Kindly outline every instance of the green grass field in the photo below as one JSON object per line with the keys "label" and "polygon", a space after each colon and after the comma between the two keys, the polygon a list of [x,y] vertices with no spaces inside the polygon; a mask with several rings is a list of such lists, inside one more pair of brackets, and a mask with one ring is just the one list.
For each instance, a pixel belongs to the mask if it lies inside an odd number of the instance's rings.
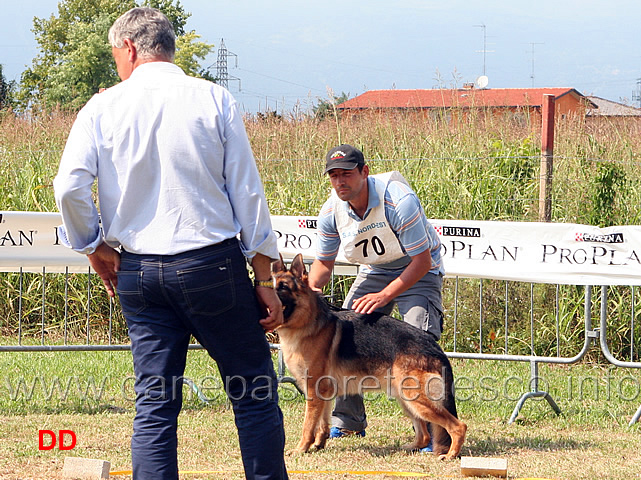
{"label": "green grass field", "polygon": [[[641,440],[639,425],[627,426],[641,402],[641,378],[637,370],[614,369],[598,365],[540,366],[540,388],[549,392],[563,411],[558,417],[545,402],[534,399],[526,401],[516,421],[507,423],[520,395],[529,390],[529,364],[454,359],[459,415],[470,427],[461,455],[508,459],[509,478],[616,479],[640,478]],[[0,479],[61,478],[64,457],[71,456],[108,460],[114,473],[131,470],[129,444],[134,411],[132,366],[129,352],[77,352],[35,353],[0,353],[2,377],[0,386]],[[417,478],[460,478],[460,461],[441,462],[431,455],[404,452],[400,447],[412,437],[411,425],[394,402],[382,394],[367,394],[366,401],[369,423],[366,437],[330,441],[324,451],[286,457],[291,478],[310,479],[355,478],[393,478],[392,472],[411,472]],[[205,404],[194,391],[185,386],[185,405],[179,421],[179,456],[181,469],[185,478],[214,479],[243,479],[233,415],[225,399],[214,363],[203,351],[191,351],[186,376],[194,381],[210,402]],[[288,450],[298,442],[305,402],[290,383],[280,386],[280,404],[284,414]],[[38,430],[73,430],[78,443],[73,450],[39,450]],[[364,475],[358,471],[387,472]]]}
{"label": "green grass field", "polygon": [[[373,173],[396,168],[407,177],[418,194],[429,217],[477,220],[537,221],[538,195],[540,152],[538,126],[481,113],[463,122],[419,121],[414,115],[316,120],[312,118],[248,119],[246,123],[272,215],[315,215],[330,191],[321,162],[328,149],[344,141],[360,147],[371,161]],[[601,358],[597,353],[576,366],[540,366],[540,387],[550,393],[563,411],[559,417],[541,400],[527,400],[515,423],[507,423],[520,395],[529,390],[529,364],[455,360],[459,415],[470,427],[461,455],[508,459],[509,478],[600,479],[640,479],[641,443],[640,425],[627,426],[641,404],[639,370],[614,369],[606,364],[590,363]],[[131,360],[129,352],[0,353],[0,479],[60,479],[65,455],[110,460],[114,472],[131,469],[129,442],[134,410]],[[641,124],[586,123],[582,118],[557,121],[552,198],[552,221],[607,225],[638,224],[641,212]],[[367,397],[369,425],[367,437],[331,441],[323,452],[286,457],[292,479],[393,478],[392,472],[411,472],[415,478],[460,478],[460,461],[442,463],[432,456],[408,453],[399,448],[412,437],[411,426],[394,401],[375,394]],[[22,119],[0,111],[0,211],[56,211],[51,184],[74,116],[62,112]],[[220,390],[215,366],[202,351],[190,352],[187,374],[212,401],[205,404],[189,389],[180,422],[179,464],[185,473],[184,478],[217,479],[243,479],[233,417]],[[1,273],[0,324],[4,344],[13,344],[17,329],[17,276]],[[288,450],[297,444],[305,404],[290,384],[281,386],[281,407],[284,413]],[[581,342],[580,293],[563,290],[563,298],[571,298],[562,319],[567,325],[561,348],[573,352]],[[38,450],[38,430],[74,430],[78,443],[72,451]],[[628,318],[629,294],[623,292],[613,331],[622,339],[641,338],[641,311],[636,309],[634,331]],[[41,288],[36,275],[28,278],[23,308],[28,311],[26,324],[37,337]],[[84,287],[73,292],[72,317],[85,325]],[[472,288],[462,293],[461,315],[476,308],[475,293]],[[58,321],[64,308],[59,299],[48,307]],[[497,286],[497,296],[483,299],[496,310],[502,290]],[[527,312],[527,294],[518,298]],[[550,296],[537,293],[539,303]],[[355,471],[386,472],[363,475]],[[106,313],[94,319],[103,323]],[[470,319],[470,333],[477,325]],[[576,304],[579,315],[569,308]]]}

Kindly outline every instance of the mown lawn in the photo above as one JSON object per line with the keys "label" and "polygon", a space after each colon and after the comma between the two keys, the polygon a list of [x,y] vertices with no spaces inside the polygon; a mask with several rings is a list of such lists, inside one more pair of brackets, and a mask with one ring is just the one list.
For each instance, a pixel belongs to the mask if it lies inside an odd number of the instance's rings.
{"label": "mown lawn", "polygon": [[[591,364],[540,367],[540,386],[552,395],[562,411],[559,417],[541,400],[527,400],[515,423],[507,423],[520,395],[527,391],[530,365],[489,361],[453,360],[459,389],[458,414],[470,427],[461,455],[508,459],[509,478],[616,479],[641,478],[638,466],[641,461],[641,438],[638,425],[627,426],[641,402],[639,372]],[[64,457],[71,456],[108,460],[113,473],[131,470],[129,446],[131,428],[134,412],[130,352],[58,352],[54,353],[1,353],[0,360],[3,376],[0,388],[0,479],[61,478]],[[394,402],[381,394],[367,396],[369,424],[366,437],[329,441],[326,450],[308,454],[286,456],[292,479],[375,478],[392,478],[400,472],[414,473],[409,478],[460,478],[460,461],[441,462],[431,455],[404,452],[400,447],[412,437],[411,425]],[[200,350],[190,353],[187,375],[212,402],[205,404],[187,386],[185,406],[180,418],[179,460],[184,479],[239,479],[243,477],[233,416],[220,389],[215,364]],[[302,424],[304,400],[289,383],[280,388],[281,406],[284,413],[288,450],[296,445]],[[73,430],[78,442],[73,450],[39,450],[38,430]],[[112,478],[129,478],[123,473]]]}

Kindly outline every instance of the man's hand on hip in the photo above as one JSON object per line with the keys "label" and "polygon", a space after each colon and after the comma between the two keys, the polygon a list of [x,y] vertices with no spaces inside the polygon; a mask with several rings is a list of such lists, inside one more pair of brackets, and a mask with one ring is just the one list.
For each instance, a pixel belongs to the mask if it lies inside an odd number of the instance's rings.
{"label": "man's hand on hip", "polygon": [[97,248],[94,253],[88,255],[89,262],[93,270],[99,275],[103,282],[110,297],[115,297],[115,291],[117,287],[117,273],[120,268],[120,253],[105,243],[101,243]]}

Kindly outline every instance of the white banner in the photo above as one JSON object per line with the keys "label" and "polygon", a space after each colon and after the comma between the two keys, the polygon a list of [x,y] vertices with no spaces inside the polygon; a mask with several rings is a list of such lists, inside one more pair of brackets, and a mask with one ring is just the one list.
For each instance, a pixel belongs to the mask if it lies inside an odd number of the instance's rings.
{"label": "white banner", "polygon": [[[585,285],[641,285],[641,226],[623,226],[604,228],[575,224],[444,220],[430,219],[442,240],[446,277],[455,276],[543,283]],[[61,245],[55,228],[62,222],[59,213],[0,212],[0,271],[19,271],[42,272],[43,267],[49,272],[86,272],[89,265],[86,257]],[[300,252],[309,263],[314,259],[316,236],[316,217],[298,216],[272,216],[272,224],[278,238],[279,250],[287,261]],[[355,269],[340,254],[337,260],[340,273],[355,273]]]}
{"label": "white banner", "polygon": [[[577,224],[444,220],[432,219],[430,221],[440,236],[443,247],[444,267],[448,278],[454,276],[544,283],[580,285],[641,285],[641,226],[629,226],[602,228]],[[314,259],[316,232],[316,217],[303,217],[272,216],[272,224],[279,238],[279,249],[286,260],[301,252],[308,261]],[[345,258],[339,254],[338,264],[347,264]]]}
{"label": "white banner", "polygon": [[58,237],[57,228],[62,222],[60,213],[20,212],[0,212],[0,271],[7,272],[18,272],[21,268],[25,272],[42,272],[44,267],[47,272],[64,272],[67,267],[69,272],[87,272],[89,268],[89,263],[86,255],[79,254],[62,245]]}

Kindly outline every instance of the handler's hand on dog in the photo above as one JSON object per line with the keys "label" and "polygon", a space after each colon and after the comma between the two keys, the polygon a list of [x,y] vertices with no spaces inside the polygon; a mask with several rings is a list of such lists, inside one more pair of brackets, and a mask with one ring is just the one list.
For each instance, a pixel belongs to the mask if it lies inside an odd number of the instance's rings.
{"label": "handler's hand on dog", "polygon": [[353,300],[351,308],[358,313],[368,314],[373,313],[377,309],[382,307],[388,304],[390,300],[388,299],[386,295],[381,292],[377,292],[375,293],[371,293],[357,299]]}
{"label": "handler's hand on dog", "polygon": [[258,286],[255,291],[260,304],[267,317],[260,320],[259,322],[266,331],[271,331],[284,323],[282,303],[276,293],[272,288],[262,287]]}
{"label": "handler's hand on dog", "polygon": [[96,249],[94,253],[88,255],[88,259],[92,268],[99,276],[102,280],[105,287],[110,297],[115,297],[115,290],[117,286],[117,272],[120,268],[120,253],[103,242]]}

